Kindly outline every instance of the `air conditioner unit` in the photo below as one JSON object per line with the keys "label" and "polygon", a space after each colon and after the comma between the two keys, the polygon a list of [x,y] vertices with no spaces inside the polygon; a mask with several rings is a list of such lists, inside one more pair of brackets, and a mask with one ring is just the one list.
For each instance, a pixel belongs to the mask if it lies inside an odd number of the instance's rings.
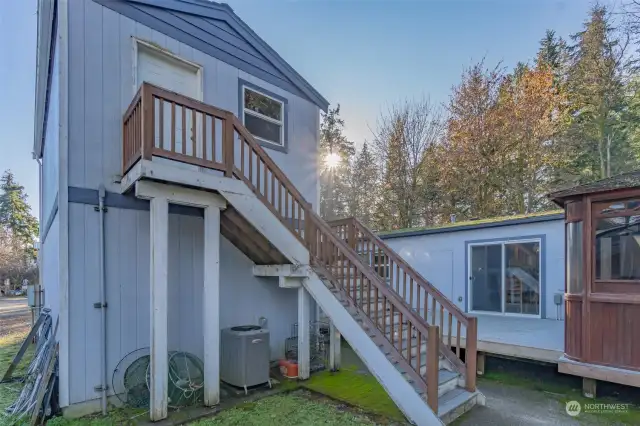
{"label": "air conditioner unit", "polygon": [[269,383],[270,355],[269,331],[256,325],[245,325],[221,329],[221,380],[231,385],[244,388],[246,393],[248,387]]}

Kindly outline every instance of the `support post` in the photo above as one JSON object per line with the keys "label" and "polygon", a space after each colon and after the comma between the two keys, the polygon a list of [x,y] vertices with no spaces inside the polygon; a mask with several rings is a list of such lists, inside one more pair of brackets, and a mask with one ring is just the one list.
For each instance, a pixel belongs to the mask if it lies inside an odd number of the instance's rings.
{"label": "support post", "polygon": [[584,397],[594,399],[596,396],[597,380],[595,379],[583,377],[583,393]]}
{"label": "support post", "polygon": [[220,248],[220,209],[214,206],[204,208],[204,291],[203,295],[204,365],[204,406],[212,406],[220,403],[220,324],[219,316],[220,308],[220,280],[219,276]]}
{"label": "support post", "polygon": [[305,380],[309,378],[310,372],[310,313],[309,294],[303,285],[298,288],[298,369],[299,379]]}
{"label": "support post", "polygon": [[475,392],[476,388],[477,366],[476,364],[477,360],[477,317],[469,317],[467,328],[466,343],[465,360],[466,368],[465,387],[468,392]]}
{"label": "support post", "polygon": [[426,372],[427,390],[427,402],[432,411],[436,413],[438,412],[439,368],[439,359],[440,355],[439,350],[440,339],[439,332],[439,327],[434,325],[428,325],[427,348]]}
{"label": "support post", "polygon": [[478,352],[477,355],[477,374],[480,375],[484,375],[485,369],[485,353],[483,352]]}
{"label": "support post", "polygon": [[331,371],[339,371],[341,364],[341,334],[334,324],[332,320],[330,323],[330,357],[329,362]]}
{"label": "support post", "polygon": [[168,276],[168,200],[164,198],[152,198],[150,204],[150,317],[151,332],[150,344],[150,420],[157,421],[166,418],[168,409],[168,346],[167,342],[168,322],[167,318]]}

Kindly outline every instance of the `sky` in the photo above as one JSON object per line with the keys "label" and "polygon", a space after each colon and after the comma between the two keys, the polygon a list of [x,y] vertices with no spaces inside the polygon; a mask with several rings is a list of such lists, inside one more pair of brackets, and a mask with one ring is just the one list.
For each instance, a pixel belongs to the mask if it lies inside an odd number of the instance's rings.
{"label": "sky", "polygon": [[[534,57],[546,29],[552,29],[565,38],[581,29],[591,4],[589,0],[253,0],[227,0],[235,12],[333,105],[340,103],[347,137],[360,146],[365,139],[370,139],[381,111],[398,101],[429,96],[436,103],[447,103],[451,88],[459,82],[464,68],[484,58],[488,67],[501,63],[508,68]],[[28,193],[33,213],[38,215],[38,172],[36,160],[32,160],[36,30],[36,0],[0,0],[0,172],[10,168]]]}

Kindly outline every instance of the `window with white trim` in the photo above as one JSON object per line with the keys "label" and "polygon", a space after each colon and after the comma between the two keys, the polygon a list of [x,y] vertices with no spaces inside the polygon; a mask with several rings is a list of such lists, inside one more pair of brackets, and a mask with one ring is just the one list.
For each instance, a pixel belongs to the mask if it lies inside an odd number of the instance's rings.
{"label": "window with white trim", "polygon": [[255,138],[261,141],[284,147],[284,137],[285,113],[284,102],[267,95],[251,88],[243,86],[243,121],[244,125]]}

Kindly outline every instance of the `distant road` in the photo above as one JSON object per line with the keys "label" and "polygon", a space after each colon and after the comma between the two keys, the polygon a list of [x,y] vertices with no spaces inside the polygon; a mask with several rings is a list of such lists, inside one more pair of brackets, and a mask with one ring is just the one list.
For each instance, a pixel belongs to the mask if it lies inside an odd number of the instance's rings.
{"label": "distant road", "polygon": [[29,329],[31,321],[31,316],[30,309],[27,304],[27,299],[24,297],[0,297],[0,336],[17,333],[25,332]]}
{"label": "distant road", "polygon": [[29,313],[29,309],[27,305],[27,297],[0,297],[0,318],[12,316],[17,315],[23,315]]}

